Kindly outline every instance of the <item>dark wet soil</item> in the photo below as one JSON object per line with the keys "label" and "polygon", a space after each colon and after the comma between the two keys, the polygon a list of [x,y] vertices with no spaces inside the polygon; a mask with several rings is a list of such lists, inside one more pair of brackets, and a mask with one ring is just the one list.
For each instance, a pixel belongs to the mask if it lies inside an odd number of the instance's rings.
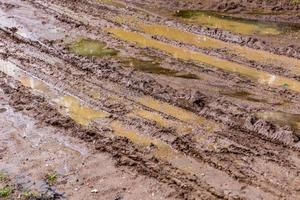
{"label": "dark wet soil", "polygon": [[[290,41],[286,38],[296,38],[298,33],[279,33],[270,26],[264,27],[242,23],[243,30],[249,33],[254,29],[273,31],[277,35],[244,34],[204,25],[174,17],[175,10],[204,9],[226,12],[238,17],[246,17],[249,10],[262,5],[275,12],[279,3],[266,3],[242,1],[236,9],[233,3],[215,1],[211,2],[165,1],[134,1],[82,1],[56,0],[46,1],[34,0],[24,1],[14,0],[8,3],[0,0],[1,19],[0,24],[0,85],[1,93],[0,116],[9,114],[13,120],[18,115],[34,124],[32,132],[48,133],[43,141],[48,141],[58,133],[63,142],[74,139],[74,144],[88,149],[88,157],[78,156],[87,162],[88,170],[76,163],[78,176],[72,175],[70,179],[59,177],[53,195],[62,194],[68,199],[140,199],[145,196],[151,199],[293,199],[299,198],[300,172],[299,150],[300,146],[299,123],[300,104],[299,40]],[[64,153],[62,158],[50,151],[55,145],[39,143],[41,149],[32,150],[37,155],[41,150],[55,168],[61,166],[63,161],[72,166],[77,157],[71,153]],[[25,141],[20,139],[23,149],[12,146],[8,149],[0,147],[0,157],[5,159],[5,164],[0,164],[1,169],[16,165],[18,160],[10,160],[6,157],[32,151]],[[17,167],[7,174],[12,177],[7,183],[15,189],[13,195],[23,194],[15,178],[21,169]],[[31,179],[40,181],[40,167],[30,169],[30,165],[24,161]],[[294,8],[285,0],[277,10],[299,11],[298,4]],[[10,134],[16,129],[0,127],[5,130]],[[116,186],[112,182],[121,182],[122,186]],[[88,174],[96,174],[82,180]],[[298,22],[289,17],[289,22]],[[171,28],[170,34],[164,33]],[[251,6],[244,9],[244,4]],[[147,29],[146,25],[154,27]]]}

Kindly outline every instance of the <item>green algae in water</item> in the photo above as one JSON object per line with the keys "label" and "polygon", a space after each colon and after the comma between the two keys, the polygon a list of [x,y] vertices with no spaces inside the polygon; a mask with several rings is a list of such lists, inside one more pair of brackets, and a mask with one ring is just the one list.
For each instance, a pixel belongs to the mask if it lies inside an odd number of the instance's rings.
{"label": "green algae in water", "polygon": [[188,73],[184,73],[174,70],[166,68],[161,67],[158,61],[147,61],[139,59],[131,58],[130,59],[122,61],[123,63],[126,67],[130,67],[142,72],[154,74],[158,74],[167,76],[183,78],[188,79],[200,79],[200,77],[194,74]]}
{"label": "green algae in water", "polygon": [[91,57],[93,56],[97,57],[110,56],[116,56],[118,53],[118,51],[114,49],[108,48],[107,47],[106,43],[97,40],[87,39],[82,39],[74,43],[70,46],[70,50],[74,53],[83,56],[87,56]]}
{"label": "green algae in water", "polygon": [[272,35],[278,35],[286,32],[297,31],[299,30],[299,27],[293,26],[292,25],[275,23],[261,22],[257,20],[253,20],[230,16],[219,14],[215,12],[209,11],[187,10],[182,10],[177,12],[176,12],[174,16],[183,18],[193,23],[197,23],[205,26],[214,28],[218,28],[234,32],[244,34],[249,34]]}

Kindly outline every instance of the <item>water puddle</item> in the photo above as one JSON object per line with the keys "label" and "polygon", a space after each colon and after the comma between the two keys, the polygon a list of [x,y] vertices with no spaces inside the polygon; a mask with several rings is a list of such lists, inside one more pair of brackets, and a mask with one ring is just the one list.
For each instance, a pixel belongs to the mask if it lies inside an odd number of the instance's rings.
{"label": "water puddle", "polygon": [[145,119],[156,123],[160,126],[166,128],[175,128],[178,134],[183,135],[185,135],[192,132],[193,129],[190,127],[186,125],[181,124],[172,120],[167,119],[158,113],[156,113],[140,109],[136,110],[132,112],[134,113],[129,114],[129,116],[138,116]]}
{"label": "water puddle", "polygon": [[300,92],[300,82],[283,77],[274,75],[263,71],[256,70],[256,69],[239,64],[229,61],[221,59],[201,53],[178,47],[165,43],[146,37],[141,34],[134,32],[127,31],[120,28],[112,28],[106,30],[119,38],[129,42],[133,42],[144,47],[149,47],[157,49],[165,52],[170,54],[176,58],[190,61],[190,60],[202,63],[214,67],[231,72],[240,74],[246,76],[259,82],[259,83],[268,85],[272,87],[282,87],[299,92]]}
{"label": "water puddle", "polygon": [[257,114],[258,117],[264,120],[271,122],[276,123],[282,126],[287,125],[292,127],[295,129],[300,129],[300,114],[293,114],[282,112],[263,112],[265,113],[261,113]]}
{"label": "water puddle", "polygon": [[138,26],[140,30],[144,32],[149,34],[162,36],[167,38],[173,40],[197,46],[201,48],[214,48],[212,49],[224,48],[228,49],[230,53],[236,54],[249,60],[255,61],[261,64],[267,65],[271,64],[285,68],[289,68],[296,72],[300,73],[300,63],[298,59],[292,58],[271,53],[265,51],[252,49],[247,47],[243,47],[238,45],[232,44],[206,36],[187,32],[176,28],[160,25],[148,25],[140,23]]}
{"label": "water puddle", "polygon": [[218,129],[218,125],[205,119],[204,117],[201,117],[189,111],[183,109],[164,102],[157,100],[154,99],[146,96],[138,99],[136,101],[147,107],[160,112],[171,116],[184,122],[186,122],[190,124],[199,125],[205,126],[208,131],[211,132],[216,131],[214,130]]}
{"label": "water puddle", "polygon": [[182,18],[187,22],[201,25],[213,28],[217,28],[226,30],[237,33],[248,35],[256,35],[254,34],[263,35],[278,35],[290,31],[294,31],[299,30],[295,27],[281,24],[262,22],[256,20],[252,20],[223,15],[213,12],[206,11],[186,10],[182,10],[177,12],[176,12],[174,16]]}
{"label": "water puddle", "polygon": [[32,89],[33,89],[33,91],[43,94],[47,96],[53,97],[54,95],[53,91],[51,90],[49,86],[42,81],[27,74],[12,63],[0,60],[0,71],[12,77],[16,80],[21,82],[23,85]]}
{"label": "water puddle", "polygon": [[250,93],[245,91],[236,91],[234,92],[221,92],[221,94],[231,97],[239,99],[253,102],[262,103],[267,103],[267,101],[262,99],[258,99],[251,96],[254,96]]}
{"label": "water puddle", "polygon": [[55,102],[59,106],[65,107],[65,112],[75,121],[80,124],[85,125],[89,125],[89,123],[97,119],[101,119],[109,116],[104,112],[94,110],[90,107],[82,105],[79,100],[74,97],[70,96],[65,96],[58,94],[48,85],[44,82],[35,78],[28,74],[24,72],[15,65],[9,62],[1,61],[0,59],[0,71],[12,77],[16,80],[20,81],[23,85],[32,89],[36,92],[40,93],[44,95],[50,99],[50,101]]}
{"label": "water puddle", "polygon": [[147,147],[151,145],[155,145],[157,148],[155,155],[161,158],[164,158],[169,157],[169,159],[173,152],[172,148],[168,145],[164,143],[159,140],[154,139],[150,137],[144,136],[137,133],[136,131],[125,128],[125,127],[121,122],[117,121],[113,121],[111,124],[111,127],[115,134],[119,136],[128,138],[131,141],[135,144],[145,147]]}
{"label": "water puddle", "polygon": [[118,8],[126,8],[126,4],[119,2],[115,0],[98,0],[100,3],[112,6]]}
{"label": "water puddle", "polygon": [[135,68],[133,69],[147,73],[154,74],[158,74],[172,77],[176,77],[188,79],[200,79],[200,77],[194,74],[189,73],[179,72],[179,71],[161,67],[159,62],[155,61],[147,61],[139,59],[133,58],[129,58],[129,59],[122,61],[123,65],[126,67]]}
{"label": "water puddle", "polygon": [[70,45],[70,51],[76,54],[83,56],[93,56],[97,57],[110,56],[116,56],[118,53],[118,51],[114,49],[108,48],[107,47],[106,43],[100,41],[89,39],[82,39],[78,41],[77,41]]}
{"label": "water puddle", "polygon": [[85,126],[89,125],[90,122],[95,120],[97,119],[101,119],[105,118],[109,116],[107,113],[101,111],[97,111],[88,106],[81,105],[81,102],[77,99],[75,97],[69,96],[65,96],[61,97],[56,100],[58,104],[59,105],[63,106],[70,117],[75,121],[80,124]]}
{"label": "water puddle", "polygon": [[[165,143],[159,140],[154,139],[150,137],[138,134],[135,130],[131,130],[126,127],[120,122],[114,121],[111,126],[115,134],[119,136],[127,138],[135,144],[148,148],[155,145],[154,154],[157,158],[161,159],[170,163],[175,167],[184,172],[195,175],[203,180],[209,186],[217,188],[221,190],[225,190],[232,191],[233,194],[239,194],[240,192],[241,185],[226,174],[204,163],[201,163],[190,157],[178,152]],[[255,188],[251,187],[246,187],[243,191],[243,193],[248,195],[252,193],[260,193]],[[210,178],[215,176],[215,179]]]}

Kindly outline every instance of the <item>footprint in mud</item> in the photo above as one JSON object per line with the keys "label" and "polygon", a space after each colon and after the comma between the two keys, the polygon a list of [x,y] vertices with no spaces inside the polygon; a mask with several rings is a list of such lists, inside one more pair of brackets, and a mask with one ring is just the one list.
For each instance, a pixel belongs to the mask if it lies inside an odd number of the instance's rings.
{"label": "footprint in mud", "polygon": [[0,113],[3,113],[7,111],[7,109],[5,108],[0,108]]}

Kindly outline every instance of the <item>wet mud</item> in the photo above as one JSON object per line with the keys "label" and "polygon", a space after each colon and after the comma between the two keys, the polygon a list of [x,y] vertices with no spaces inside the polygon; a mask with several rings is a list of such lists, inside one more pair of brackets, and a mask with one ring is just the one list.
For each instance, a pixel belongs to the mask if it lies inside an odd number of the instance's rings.
{"label": "wet mud", "polygon": [[[190,10],[195,3],[168,1],[145,1],[143,6],[139,0],[127,1],[84,1],[54,0],[48,1],[32,0],[26,1],[14,0],[8,3],[0,0],[1,19],[0,24],[0,91],[1,139],[0,155],[1,159],[0,171],[6,173],[9,178],[0,184],[1,188],[7,186],[11,187],[10,198],[22,197],[32,191],[38,196],[55,199],[270,199],[295,199],[299,198],[300,148],[300,113],[299,42],[296,38],[291,47],[287,38],[297,37],[297,30],[279,29],[276,23],[265,20],[252,24],[252,20],[263,20],[249,17],[246,21],[232,22],[236,17],[247,17],[245,9],[237,15],[231,10],[209,9],[223,12],[218,15],[183,13],[179,10]],[[224,27],[213,27],[214,24],[200,24],[194,21],[198,17],[210,17],[213,22],[221,23]],[[204,1],[194,10],[209,8]],[[290,4],[282,4],[283,12]],[[274,41],[282,39],[280,46]],[[230,14],[230,18],[218,16]],[[244,28],[236,29],[236,25]]]}

